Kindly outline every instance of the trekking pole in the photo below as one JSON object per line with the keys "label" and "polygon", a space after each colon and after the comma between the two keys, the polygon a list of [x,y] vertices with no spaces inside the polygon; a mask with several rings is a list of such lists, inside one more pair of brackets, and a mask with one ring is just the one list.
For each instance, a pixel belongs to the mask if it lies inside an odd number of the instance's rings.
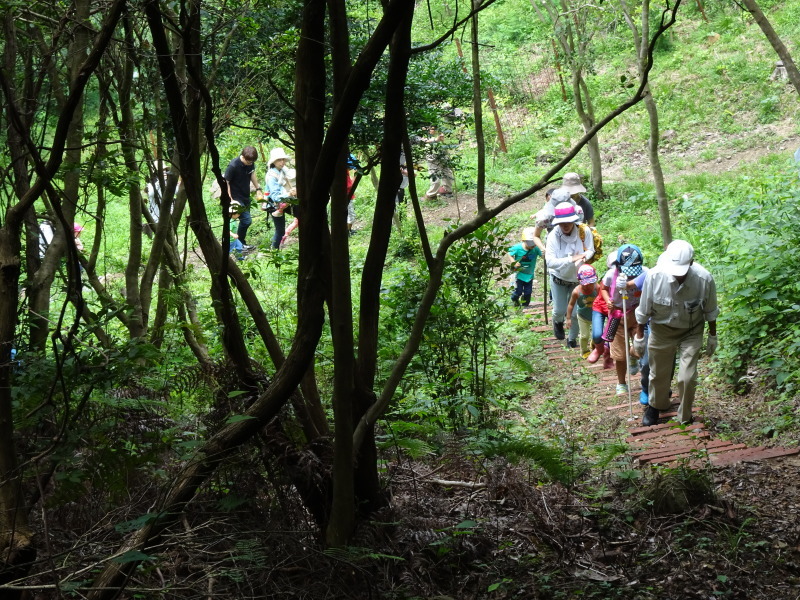
{"label": "trekking pole", "polygon": [[546,260],[543,256],[542,264],[543,262],[543,291],[543,309],[545,325],[549,325],[548,320],[548,310],[547,303],[548,293],[547,286],[548,274]]}
{"label": "trekking pole", "polygon": [[622,301],[623,321],[624,330],[623,334],[625,343],[624,348],[626,359],[626,380],[629,402],[630,420],[634,419],[633,412],[630,369],[630,358],[628,336],[626,301],[628,297],[627,294],[627,286],[624,286],[621,292]]}

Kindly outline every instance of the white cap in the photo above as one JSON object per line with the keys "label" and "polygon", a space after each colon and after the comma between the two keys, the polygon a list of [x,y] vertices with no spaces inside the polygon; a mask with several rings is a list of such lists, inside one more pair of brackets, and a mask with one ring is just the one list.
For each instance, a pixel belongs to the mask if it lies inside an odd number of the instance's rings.
{"label": "white cap", "polygon": [[657,265],[663,272],[676,277],[684,276],[688,271],[693,259],[694,251],[692,245],[683,240],[674,240],[669,244],[664,252],[660,255]]}

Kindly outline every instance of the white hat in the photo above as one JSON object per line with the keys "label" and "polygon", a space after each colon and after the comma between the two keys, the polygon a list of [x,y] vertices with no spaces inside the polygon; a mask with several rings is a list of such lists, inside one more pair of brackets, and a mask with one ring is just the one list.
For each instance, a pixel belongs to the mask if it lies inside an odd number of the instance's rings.
{"label": "white hat", "polygon": [[657,265],[664,272],[670,275],[678,277],[685,275],[693,261],[694,251],[692,245],[683,240],[673,240],[667,247],[665,251],[660,255]]}
{"label": "white hat", "polygon": [[565,188],[559,188],[554,190],[550,196],[550,202],[552,205],[554,207],[561,203],[565,202],[569,202],[574,204],[570,196],[570,192]]}
{"label": "white hat", "polygon": [[285,152],[283,148],[274,148],[270,151],[269,162],[270,167],[276,160],[284,159],[289,160],[290,158]]}
{"label": "white hat", "polygon": [[586,192],[586,188],[582,185],[580,176],[577,173],[571,172],[565,174],[562,180],[562,188],[566,188],[570,194],[581,193]]}

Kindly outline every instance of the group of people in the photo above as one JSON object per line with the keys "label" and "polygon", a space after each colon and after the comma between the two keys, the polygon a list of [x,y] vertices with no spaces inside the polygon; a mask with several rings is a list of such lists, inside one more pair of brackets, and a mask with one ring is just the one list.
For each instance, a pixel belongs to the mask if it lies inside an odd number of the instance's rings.
{"label": "group of people", "polygon": [[[275,227],[270,246],[274,249],[281,249],[291,234],[300,224],[296,213],[297,203],[296,171],[286,165],[292,159],[283,148],[274,148],[270,151],[264,189],[259,184],[255,166],[258,156],[257,150],[251,146],[245,146],[237,158],[231,160],[223,176],[227,184],[230,199],[231,233],[229,251],[241,259],[243,255],[254,248],[246,242],[247,232],[252,222],[250,211],[252,189],[261,209],[269,214]],[[353,192],[354,180],[350,172],[358,168],[358,161],[351,154],[347,164],[347,190],[349,201],[347,212],[347,225],[350,233],[354,233],[355,214]],[[292,222],[286,227],[286,215],[293,217]]]}
{"label": "group of people", "polygon": [[685,240],[674,240],[666,248],[652,269],[646,268],[642,249],[627,242],[607,256],[605,273],[601,277],[593,264],[602,251],[595,239],[594,210],[577,173],[567,173],[560,188],[548,190],[546,205],[533,216],[537,226],[523,229],[522,241],[508,250],[516,281],[510,298],[515,305],[529,306],[537,257],[543,256],[550,283],[552,302],[553,335],[571,348],[580,348],[583,357],[592,364],[604,358],[603,368],[615,368],[617,375],[616,395],[629,395],[627,376],[642,372],[642,389],[639,400],[644,407],[642,425],[657,425],[661,412],[670,409],[671,385],[678,357],[677,393],[680,401],[676,419],[683,424],[691,423],[697,378],[697,363],[702,350],[706,321],[709,327],[704,352],[710,357],[717,348],[716,319],[719,312],[714,280],[708,271],[694,261],[694,248]]}
{"label": "group of people", "polygon": [[251,189],[255,190],[256,201],[260,203],[260,208],[268,213],[273,220],[274,232],[271,242],[271,248],[278,249],[283,245],[291,233],[300,223],[296,216],[288,229],[286,225],[286,215],[293,216],[297,193],[294,181],[294,170],[286,167],[290,158],[282,148],[274,148],[270,153],[268,167],[265,182],[267,194],[259,183],[255,165],[258,158],[258,151],[252,146],[245,146],[239,156],[230,161],[223,176],[227,184],[230,199],[231,233],[230,251],[240,258],[254,247],[247,243],[247,232],[252,223],[251,206]]}

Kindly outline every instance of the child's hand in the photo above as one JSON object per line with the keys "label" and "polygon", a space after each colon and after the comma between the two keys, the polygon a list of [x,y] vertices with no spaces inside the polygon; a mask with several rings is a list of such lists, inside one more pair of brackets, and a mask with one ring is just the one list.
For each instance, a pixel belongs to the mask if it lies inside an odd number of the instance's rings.
{"label": "child's hand", "polygon": [[565,330],[567,330],[571,329],[571,318],[566,318],[565,323]]}

